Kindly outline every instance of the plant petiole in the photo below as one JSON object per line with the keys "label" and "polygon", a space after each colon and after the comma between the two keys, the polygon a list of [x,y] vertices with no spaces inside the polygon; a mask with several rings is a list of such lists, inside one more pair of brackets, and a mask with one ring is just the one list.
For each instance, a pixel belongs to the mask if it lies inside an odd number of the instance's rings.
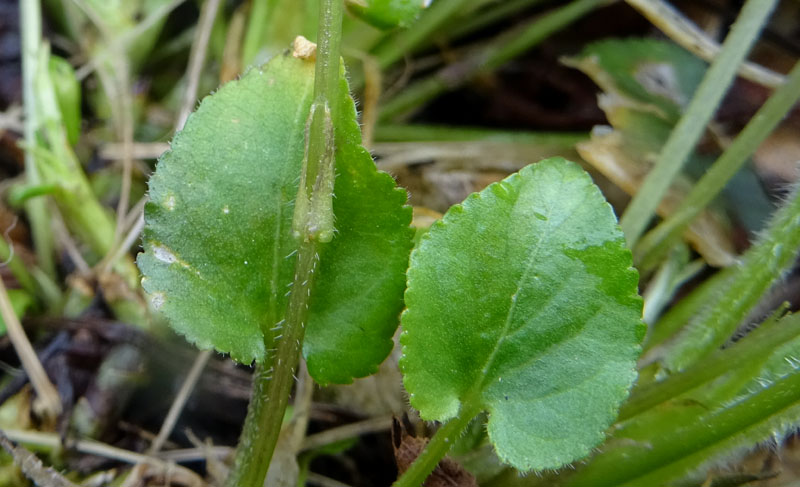
{"label": "plant petiole", "polygon": [[462,434],[473,419],[480,413],[480,409],[462,407],[458,415],[440,427],[422,452],[412,464],[399,478],[392,487],[420,487],[426,479],[450,450],[455,442]]}

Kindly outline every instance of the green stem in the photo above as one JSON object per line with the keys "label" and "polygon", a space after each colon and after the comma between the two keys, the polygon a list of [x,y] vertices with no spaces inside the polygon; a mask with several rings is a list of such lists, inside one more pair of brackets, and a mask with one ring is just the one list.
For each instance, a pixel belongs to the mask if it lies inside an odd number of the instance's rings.
{"label": "green stem", "polygon": [[733,142],[692,189],[676,211],[643,238],[635,248],[640,270],[653,267],[680,236],[696,216],[717,196],[727,183],[741,168],[760,145],[769,135],[800,98],[800,62],[798,62],[788,76],[786,83],[775,92],[759,110]]}
{"label": "green stem", "polygon": [[422,452],[412,464],[393,485],[393,487],[420,487],[441,460],[449,451],[455,442],[462,434],[469,424],[477,415],[481,411],[474,409],[462,409],[457,416],[446,423],[436,432]]}
{"label": "green stem", "polygon": [[729,281],[719,289],[722,293],[711,297],[711,303],[705,302],[708,306],[671,345],[663,360],[670,370],[682,370],[721,346],[728,340],[742,321],[770,288],[794,263],[800,249],[800,185],[796,185],[785,205],[778,209],[760,240],[744,254],[740,264],[734,267]]}
{"label": "green stem", "polygon": [[670,376],[661,382],[650,384],[635,392],[619,411],[618,423],[642,413],[663,402],[676,398],[689,391],[718,377],[735,371],[731,364],[741,365],[747,368],[765,358],[782,345],[800,336],[800,315],[793,315],[782,320],[774,319],[768,320],[744,338],[728,348],[721,350],[702,360],[683,372]]}
{"label": "green stem", "polygon": [[618,445],[614,448],[609,448],[591,460],[588,465],[560,484],[569,487],[629,487],[659,485],[668,485],[701,467],[750,448],[758,442],[780,437],[797,418],[800,396],[800,373],[793,373],[777,381],[768,387],[710,412],[700,407],[696,415],[682,419],[678,422],[668,414],[662,414],[663,420],[653,427],[645,447]]}
{"label": "green stem", "polygon": [[[306,150],[292,227],[299,242],[291,294],[283,323],[279,324],[281,334],[273,339],[277,347],[272,352],[272,334],[268,334],[270,342],[265,344],[270,352],[266,361],[257,368],[251,401],[232,472],[227,481],[228,487],[262,487],[279,437],[284,413],[300,356],[316,267],[319,260],[319,247],[332,237],[332,189],[335,159],[332,124],[335,101],[339,98],[340,64],[340,47],[343,9],[343,0],[320,0],[319,42],[317,52],[314,94],[306,137]],[[324,229],[324,223],[330,223],[329,230]]]}
{"label": "green stem", "polygon": [[680,172],[685,162],[697,143],[735,76],[739,66],[746,56],[776,4],[778,0],[747,0],[723,45],[721,51],[708,70],[685,112],[662,149],[655,165],[645,179],[620,220],[620,224],[625,234],[629,245],[632,249],[652,218],[659,203],[670,186]]}
{"label": "green stem", "polygon": [[394,36],[389,36],[380,43],[373,53],[380,68],[384,69],[405,56],[410,54],[454,15],[463,9],[470,0],[438,0],[425,10],[417,22],[410,28],[402,31]]}
{"label": "green stem", "polygon": [[643,346],[643,352],[647,352],[670,339],[696,315],[717,295],[721,294],[723,290],[728,284],[735,268],[730,267],[720,271],[711,278],[707,279],[690,293],[673,306],[652,326]]}
{"label": "green stem", "polygon": [[522,54],[554,33],[562,29],[591,11],[607,3],[609,0],[576,0],[564,6],[554,10],[510,32],[499,36],[467,58],[452,64],[436,73],[412,84],[403,90],[401,94],[387,101],[382,107],[378,121],[386,121],[406,113],[445,92],[456,88],[480,74],[491,72],[510,60]]}
{"label": "green stem", "polygon": [[[343,0],[320,0],[320,20],[318,30],[318,43],[316,57],[314,94],[317,102],[330,107],[332,115],[335,115],[335,100],[339,98],[340,66],[340,49],[342,32],[343,10]],[[321,131],[311,136],[322,136]]]}
{"label": "green stem", "polygon": [[240,442],[238,446],[233,469],[227,481],[227,487],[262,487],[264,483],[273,453],[280,434],[282,422],[298,363],[308,310],[308,302],[314,270],[318,262],[317,243],[312,239],[300,245],[292,289],[282,333],[277,340],[277,347],[265,362],[257,367],[253,382],[253,391]]}
{"label": "green stem", "polygon": [[[115,239],[115,228],[113,219],[93,193],[83,169],[74,152],[67,142],[67,136],[55,95],[53,81],[47,71],[49,49],[46,44],[40,51],[39,69],[35,84],[37,92],[36,105],[41,133],[39,144],[30,149],[36,159],[41,184],[58,188],[52,193],[53,200],[60,211],[69,230],[87,244],[96,257],[105,255],[112,249]],[[138,286],[138,272],[131,259],[123,259],[118,261],[114,268],[125,281],[132,290]]]}
{"label": "green stem", "polygon": [[[35,80],[38,67],[41,38],[41,9],[39,0],[21,0],[20,5],[20,19],[22,34],[23,101],[25,110],[24,137],[26,147],[31,148],[37,146],[36,135],[39,124],[36,106]],[[26,203],[25,207],[30,223],[38,264],[50,277],[55,276],[54,241],[45,199],[34,199]],[[40,185],[41,180],[34,155],[30,150],[26,150],[25,159],[25,167],[27,183],[31,185]]]}

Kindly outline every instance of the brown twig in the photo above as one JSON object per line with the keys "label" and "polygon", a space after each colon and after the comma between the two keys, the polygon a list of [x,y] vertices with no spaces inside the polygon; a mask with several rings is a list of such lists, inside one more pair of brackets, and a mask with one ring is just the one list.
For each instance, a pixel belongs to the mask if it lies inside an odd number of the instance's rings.
{"label": "brown twig", "polygon": [[79,487],[71,482],[51,467],[45,467],[42,462],[37,456],[22,446],[16,446],[0,429],[0,444],[13,458],[15,463],[26,476],[37,485],[43,487]]}
{"label": "brown twig", "polygon": [[349,485],[322,475],[311,472],[308,473],[307,480],[307,484],[322,487],[351,487]]}
{"label": "brown twig", "polygon": [[[719,53],[721,49],[720,45],[708,37],[704,32],[667,2],[663,0],[625,0],[628,4],[637,10],[655,26],[671,39],[681,46],[702,59],[711,62]],[[760,65],[744,60],[739,69],[739,73],[742,77],[759,84],[771,88],[775,88],[785,83],[786,77]]]}
{"label": "brown twig", "polygon": [[[132,144],[131,153],[135,159],[156,159],[162,155],[165,151],[169,150],[169,144],[161,142],[145,143],[140,142]],[[110,143],[100,146],[99,155],[102,159],[111,160],[117,160],[122,159],[123,153],[121,144],[117,143]]]}
{"label": "brown twig", "polygon": [[186,74],[187,84],[182,105],[175,126],[175,131],[181,130],[186,120],[196,104],[199,80],[206,58],[207,50],[211,32],[217,13],[220,2],[220,0],[206,0],[201,10],[200,17],[191,50]]}
{"label": "brown twig", "polygon": [[52,384],[27,337],[21,324],[14,311],[5,286],[0,278],[0,313],[6,326],[9,338],[38,397],[38,405],[43,415],[49,418],[55,418],[62,412],[61,400],[56,389]]}
{"label": "brown twig", "polygon": [[302,447],[302,451],[310,450],[366,434],[380,432],[389,430],[392,425],[392,416],[381,416],[345,425],[307,436],[303,442]]}
{"label": "brown twig", "polygon": [[[78,440],[71,445],[75,450],[84,454],[93,455],[135,465],[140,464],[150,465],[164,471],[170,470],[180,472],[184,477],[192,479],[195,485],[205,485],[201,478],[194,472],[186,468],[166,462],[158,458],[126,450],[93,440]],[[14,442],[45,447],[53,449],[61,447],[61,439],[58,434],[33,431],[5,430],[5,435]]]}
{"label": "brown twig", "polygon": [[154,454],[159,451],[173,430],[186,403],[197,383],[212,354],[212,350],[204,350],[197,355],[191,368],[188,374],[180,388],[156,437],[148,450],[148,454]]}

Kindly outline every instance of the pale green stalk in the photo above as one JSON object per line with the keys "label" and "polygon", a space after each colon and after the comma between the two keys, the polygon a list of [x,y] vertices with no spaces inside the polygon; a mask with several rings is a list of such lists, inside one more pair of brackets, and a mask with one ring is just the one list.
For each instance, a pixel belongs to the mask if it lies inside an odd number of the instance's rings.
{"label": "pale green stalk", "polygon": [[522,54],[555,33],[597,8],[608,3],[608,0],[576,0],[545,14],[522,26],[492,40],[461,61],[454,63],[434,74],[412,84],[403,90],[401,94],[389,100],[382,105],[378,121],[386,121],[408,112],[443,93],[458,87],[482,73],[491,72],[510,60]]}
{"label": "pale green stalk", "polygon": [[788,76],[786,82],[766,102],[737,137],[693,188],[673,214],[644,236],[635,249],[635,253],[640,269],[652,268],[680,236],[698,214],[717,196],[786,115],[800,98],[800,62],[798,62]]}
{"label": "pale green stalk", "polygon": [[418,21],[414,23],[411,27],[400,32],[394,36],[389,36],[380,43],[373,53],[380,68],[384,69],[405,56],[410,54],[427,39],[436,33],[438,29],[468,4],[469,0],[437,0],[423,12]]}
{"label": "pale green stalk", "polygon": [[473,14],[467,21],[461,22],[457,25],[453,25],[453,29],[447,31],[447,38],[451,41],[465,36],[471,33],[493,24],[525,9],[544,2],[544,0],[505,0],[497,2],[478,12]]}
{"label": "pale green stalk", "polygon": [[777,0],[747,0],[723,45],[721,51],[709,68],[684,114],[663,147],[653,168],[648,174],[620,220],[620,224],[625,234],[629,247],[633,248],[651,220],[658,205],[677,176],[697,143],[735,76],[739,66],[749,51],[777,3]]}
{"label": "pale green stalk", "polygon": [[[109,252],[114,244],[114,223],[106,208],[102,205],[92,191],[83,169],[68,142],[58,106],[52,81],[46,69],[49,57],[49,49],[46,45],[40,52],[39,66],[40,70],[36,80],[36,100],[37,116],[40,123],[41,137],[38,145],[31,149],[34,154],[42,185],[53,188],[52,198],[61,213],[69,230],[87,244],[96,259]],[[138,272],[131,259],[118,260],[114,268],[132,290],[136,287],[139,279]]]}
{"label": "pale green stalk", "polygon": [[763,323],[755,330],[728,348],[716,352],[698,362],[683,372],[670,376],[661,382],[653,383],[635,391],[620,410],[618,421],[623,421],[642,413],[663,402],[676,398],[693,389],[728,373],[737,373],[731,364],[751,364],[763,360],[782,345],[800,336],[800,314],[780,320],[774,318]]}
{"label": "pale green stalk", "polygon": [[[20,5],[20,19],[22,43],[23,99],[25,112],[24,129],[24,138],[26,147],[25,162],[26,179],[29,185],[37,185],[42,182],[34,154],[30,150],[37,145],[36,134],[40,122],[37,116],[35,82],[41,40],[41,9],[39,0],[21,0]],[[25,207],[30,223],[35,250],[39,266],[51,277],[55,275],[54,248],[54,241],[45,199],[34,199],[26,202]]]}

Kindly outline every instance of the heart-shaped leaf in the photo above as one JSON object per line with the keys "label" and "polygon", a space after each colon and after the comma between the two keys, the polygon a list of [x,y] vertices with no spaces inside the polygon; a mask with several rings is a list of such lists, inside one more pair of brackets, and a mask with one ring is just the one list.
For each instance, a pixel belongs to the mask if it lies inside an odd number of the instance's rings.
{"label": "heart-shaped leaf", "polygon": [[604,430],[611,424],[636,375],[635,364],[645,328],[641,322],[641,300],[637,294],[638,273],[631,268],[631,257],[610,206],[579,165],[555,157],[531,166],[467,198],[463,204],[455,206],[423,238],[411,257],[402,334],[404,382],[412,403],[426,420],[447,420],[467,411],[488,410],[488,432],[500,458],[520,470],[555,468],[586,455],[604,439]]}
{"label": "heart-shaped leaf", "polygon": [[[266,351],[279,336],[293,275],[297,244],[290,232],[304,150],[305,128],[313,93],[314,62],[284,54],[225,86],[202,102],[160,161],[150,183],[150,200],[145,213],[144,252],[137,261],[144,275],[143,284],[155,307],[165,314],[173,327],[201,348],[215,348],[242,362],[263,361]],[[388,174],[378,172],[370,156],[362,146],[355,108],[343,75],[341,82],[339,116],[335,121],[336,171],[334,209],[337,232],[332,242],[324,246],[311,303],[304,350],[312,376],[321,383],[344,382],[370,374],[389,353],[402,301],[404,274],[411,246],[411,209],[405,206],[406,195]]]}

